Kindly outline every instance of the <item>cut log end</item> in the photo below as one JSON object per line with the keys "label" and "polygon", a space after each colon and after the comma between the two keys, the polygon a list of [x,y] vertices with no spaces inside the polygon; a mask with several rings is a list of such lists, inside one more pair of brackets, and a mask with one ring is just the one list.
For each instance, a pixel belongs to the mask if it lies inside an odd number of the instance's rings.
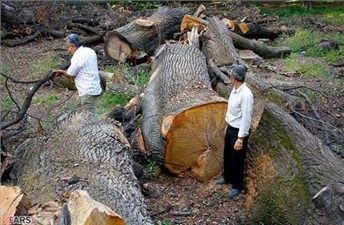
{"label": "cut log end", "polygon": [[126,224],[123,218],[114,212],[110,208],[105,205],[94,200],[90,197],[86,191],[78,190],[71,194],[70,200],[68,202],[68,209],[70,212],[72,221],[76,222],[71,224],[86,225],[100,224],[107,225],[113,224],[120,225],[124,225]]}
{"label": "cut log end", "polygon": [[29,210],[31,204],[27,196],[19,187],[15,186],[0,186],[0,224],[8,224],[8,221],[9,217],[16,215],[17,216],[24,216],[28,215],[28,208]]}
{"label": "cut log end", "polygon": [[179,174],[187,170],[191,169],[195,176],[201,180],[208,180],[222,171],[223,163],[223,152],[224,136],[225,120],[224,120],[227,107],[227,102],[214,102],[212,103],[198,106],[181,112],[176,115],[170,115],[164,118],[162,125],[162,134],[166,137],[167,141],[165,148],[165,166],[172,174]]}
{"label": "cut log end", "polygon": [[124,62],[133,55],[134,51],[129,41],[127,41],[125,37],[124,37],[120,34],[117,32],[113,31],[108,33],[104,44],[104,48],[106,56],[110,58],[120,62]]}

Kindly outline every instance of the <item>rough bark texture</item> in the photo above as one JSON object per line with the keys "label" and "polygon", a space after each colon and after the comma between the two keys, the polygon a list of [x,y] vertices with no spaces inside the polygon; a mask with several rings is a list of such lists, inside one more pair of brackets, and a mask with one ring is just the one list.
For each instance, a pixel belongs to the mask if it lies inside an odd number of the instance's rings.
{"label": "rough bark texture", "polygon": [[[211,87],[206,65],[206,60],[204,56],[198,49],[193,46],[176,44],[178,45],[165,45],[158,50],[152,65],[152,76],[146,90],[142,107],[143,111],[143,124],[142,129],[146,146],[150,151],[152,156],[164,162],[165,166],[172,172],[177,174],[191,168],[196,175],[201,179],[208,179],[220,172],[222,168],[223,136],[223,130],[225,125],[224,118],[227,104],[225,99],[219,97]],[[163,138],[163,135],[166,139],[166,144]]]}
{"label": "rough bark texture", "polygon": [[152,22],[152,26],[144,26],[136,20],[129,23],[108,33],[105,42],[104,47],[105,53],[111,58],[123,62],[128,58],[134,58],[138,57],[139,52],[142,51],[150,55],[153,55],[155,50],[157,49],[159,45],[163,44],[166,38],[179,30],[180,23],[184,15],[190,12],[188,8],[176,8],[160,7],[152,16],[145,19],[147,21]]}
{"label": "rough bark texture", "polygon": [[72,114],[60,122],[59,128],[48,137],[44,137],[24,143],[19,149],[21,156],[16,164],[18,179],[18,183],[29,196],[32,201],[39,202],[46,202],[55,198],[68,191],[72,191],[77,189],[86,190],[92,198],[108,206],[115,212],[125,219],[127,224],[153,224],[147,212],[145,203],[132,167],[132,160],[130,156],[130,146],[126,139],[116,126],[102,123],[95,115],[82,111]]}
{"label": "rough bark texture", "polygon": [[253,40],[250,40],[230,31],[230,35],[233,40],[234,45],[239,49],[248,49],[253,51],[263,58],[279,58],[288,56],[291,52],[291,49],[288,47],[271,47]]}
{"label": "rough bark texture", "polygon": [[223,22],[215,17],[209,19],[209,24],[207,24],[206,32],[202,36],[202,53],[206,56],[207,60],[213,59],[214,63],[218,66],[230,65],[236,62],[236,60],[241,60],[233,44],[231,37],[230,32]]}
{"label": "rough bark texture", "polygon": [[251,209],[252,214],[250,219],[254,222],[260,222],[268,224],[332,224],[316,213],[312,212],[313,206],[311,203],[311,197],[328,184],[342,180],[344,176],[344,164],[342,160],[334,155],[328,147],[322,145],[320,140],[314,136],[301,125],[292,117],[275,104],[268,104],[265,108],[257,129],[252,136],[251,141],[251,154],[253,165],[249,172],[251,178],[248,182],[248,196],[253,196],[258,193]]}

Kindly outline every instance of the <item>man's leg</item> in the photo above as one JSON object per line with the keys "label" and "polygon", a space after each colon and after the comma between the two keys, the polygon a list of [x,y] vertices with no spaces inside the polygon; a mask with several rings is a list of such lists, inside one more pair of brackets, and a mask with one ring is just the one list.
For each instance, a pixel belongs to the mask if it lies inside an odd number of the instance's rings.
{"label": "man's leg", "polygon": [[248,137],[245,137],[243,141],[243,148],[239,151],[234,150],[233,155],[233,157],[231,162],[232,166],[231,168],[233,173],[232,174],[232,179],[233,177],[232,184],[232,188],[242,190],[244,187],[244,172],[245,160],[248,142]]}
{"label": "man's leg", "polygon": [[235,151],[234,147],[238,132],[238,129],[233,128],[228,126],[226,132],[225,140],[224,155],[224,179],[226,183],[233,183],[234,175],[235,171],[235,167],[232,166],[235,162]]}
{"label": "man's leg", "polygon": [[87,110],[95,114],[96,112],[98,102],[100,95],[84,95],[79,97],[79,105],[78,109]]}

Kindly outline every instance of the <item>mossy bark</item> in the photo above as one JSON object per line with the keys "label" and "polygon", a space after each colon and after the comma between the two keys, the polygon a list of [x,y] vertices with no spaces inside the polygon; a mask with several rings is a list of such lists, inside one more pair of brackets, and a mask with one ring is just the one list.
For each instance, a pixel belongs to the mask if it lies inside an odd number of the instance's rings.
{"label": "mossy bark", "polygon": [[335,157],[330,150],[322,145],[321,142],[303,127],[292,117],[275,104],[268,104],[265,108],[258,126],[250,140],[250,157],[248,187],[248,210],[249,220],[255,223],[261,222],[265,224],[316,224],[320,218],[313,210],[313,205],[310,198],[315,194],[323,187],[332,182],[339,181],[344,175],[343,161]]}

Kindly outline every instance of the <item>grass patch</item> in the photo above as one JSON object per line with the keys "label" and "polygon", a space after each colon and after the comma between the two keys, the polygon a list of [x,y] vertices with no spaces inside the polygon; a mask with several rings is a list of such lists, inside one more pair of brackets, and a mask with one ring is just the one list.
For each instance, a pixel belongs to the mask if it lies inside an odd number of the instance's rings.
{"label": "grass patch", "polygon": [[2,104],[2,108],[4,108],[6,110],[10,110],[14,108],[15,104],[9,96],[6,96],[3,100]]}
{"label": "grass patch", "polygon": [[114,106],[119,105],[123,106],[128,103],[130,99],[132,99],[135,95],[135,93],[131,93],[128,95],[124,95],[120,93],[113,93],[106,91],[103,95],[100,102],[97,110],[97,114],[99,115],[112,111],[114,108]]}
{"label": "grass patch", "polygon": [[54,56],[50,54],[46,54],[43,58],[38,59],[37,61],[33,63],[33,65],[29,68],[28,77],[32,79],[34,78],[36,79],[41,77],[45,75],[51,70],[60,68],[63,63],[64,60],[62,58]]}
{"label": "grass patch", "polygon": [[51,109],[55,103],[58,99],[58,96],[54,94],[51,94],[51,95],[40,97],[36,97],[34,101],[32,102],[37,105],[42,105],[46,107],[47,109]]}
{"label": "grass patch", "polygon": [[295,35],[286,39],[285,43],[284,44],[292,49],[293,52],[299,52],[307,50],[310,47],[315,46],[313,45],[319,41],[318,37],[320,35],[315,32],[314,32],[307,30],[299,30],[297,31],[296,31]]}
{"label": "grass patch", "polygon": [[297,57],[297,53],[293,53],[285,60],[286,66],[286,68],[288,72],[293,72],[298,71],[302,72],[303,75],[310,76],[318,76],[324,79],[326,79],[330,77],[331,73],[331,71],[326,67],[315,62],[311,63],[300,63]]}
{"label": "grass patch", "polygon": [[308,64],[301,64],[300,67],[300,71],[303,72],[304,75],[311,76],[316,76],[321,77],[326,79],[330,77],[331,73],[329,69],[324,66],[321,65],[317,63],[312,63]]}
{"label": "grass patch", "polygon": [[146,87],[146,86],[148,83],[150,79],[150,74],[146,71],[141,70],[141,71],[138,72],[136,81],[136,85],[142,87]]}

